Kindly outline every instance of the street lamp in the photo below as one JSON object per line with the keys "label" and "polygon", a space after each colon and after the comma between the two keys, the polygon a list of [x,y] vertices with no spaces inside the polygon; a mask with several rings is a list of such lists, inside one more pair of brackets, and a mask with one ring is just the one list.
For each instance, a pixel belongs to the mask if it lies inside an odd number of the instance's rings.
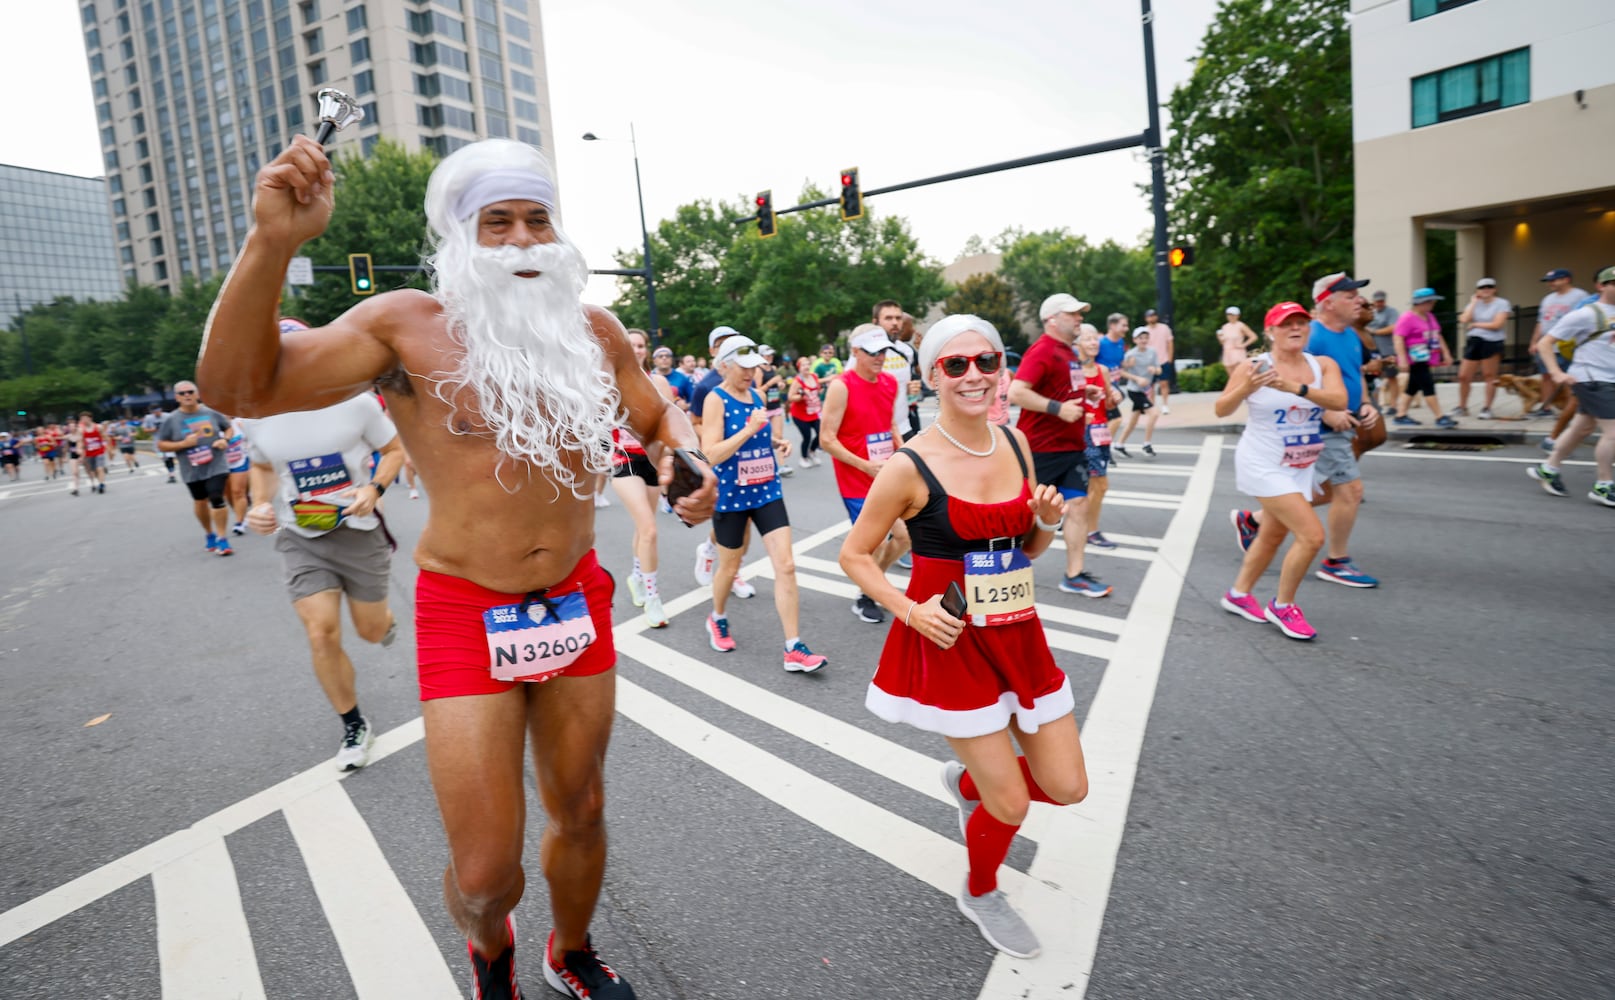
{"label": "street lamp", "polygon": [[[655,343],[660,344],[660,331],[655,294],[655,286],[650,242],[646,223],[634,125],[630,123],[630,139],[633,151],[636,186],[643,241],[643,274],[646,284],[650,334]],[[603,139],[591,132],[585,132],[581,138],[585,141],[613,141]]]}

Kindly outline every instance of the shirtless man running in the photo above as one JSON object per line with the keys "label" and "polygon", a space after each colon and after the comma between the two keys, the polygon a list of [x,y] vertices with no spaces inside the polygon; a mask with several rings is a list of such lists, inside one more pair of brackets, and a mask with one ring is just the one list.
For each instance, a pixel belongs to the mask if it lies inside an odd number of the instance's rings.
{"label": "shirtless man running", "polygon": [[[417,548],[416,630],[428,763],[450,847],[444,886],[447,909],[467,940],[480,998],[517,997],[512,912],[524,890],[524,744],[531,741],[540,800],[548,817],[539,848],[555,921],[542,967],[548,984],[573,997],[632,998],[632,988],[595,955],[588,933],[605,866],[603,765],[614,714],[615,675],[610,613],[613,583],[594,555],[594,494],[612,470],[611,428],[621,422],[649,448],[664,484],[671,479],[673,447],[698,448],[687,418],[657,390],[636,360],[622,326],[610,312],[581,303],[587,265],[550,219],[555,203],[552,169],[542,154],[525,144],[497,139],[468,145],[441,161],[430,179],[425,208],[435,245],[433,293],[403,289],[371,297],[321,329],[279,334],[276,315],[285,269],[300,245],[323,232],[332,213],[334,176],[322,148],[299,136],[256,179],[254,227],[214,307],[197,372],[211,399],[228,412],[250,417],[332,405],[378,384],[433,504]],[[686,522],[704,521],[713,511],[716,481],[706,468],[703,486],[675,506]]]}

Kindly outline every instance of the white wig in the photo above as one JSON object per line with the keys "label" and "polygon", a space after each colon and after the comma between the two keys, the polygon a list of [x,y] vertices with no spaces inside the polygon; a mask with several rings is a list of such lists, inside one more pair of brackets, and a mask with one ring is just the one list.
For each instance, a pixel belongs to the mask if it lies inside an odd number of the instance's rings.
{"label": "white wig", "polygon": [[927,329],[920,346],[918,361],[922,377],[926,385],[935,389],[934,370],[938,359],[949,342],[962,333],[973,331],[984,337],[995,351],[1002,353],[1006,350],[999,334],[991,323],[977,316],[968,314],[953,314],[945,317]]}

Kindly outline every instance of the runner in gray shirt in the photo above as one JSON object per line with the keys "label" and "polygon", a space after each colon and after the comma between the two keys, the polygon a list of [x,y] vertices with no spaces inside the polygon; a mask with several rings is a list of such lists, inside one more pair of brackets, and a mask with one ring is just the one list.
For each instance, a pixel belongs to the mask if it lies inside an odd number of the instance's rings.
{"label": "runner in gray shirt", "polygon": [[154,438],[159,452],[177,454],[180,475],[192,497],[195,516],[207,534],[206,551],[226,557],[233,554],[228,540],[225,489],[229,475],[228,462],[224,458],[230,421],[219,413],[201,405],[195,382],[181,381],[173,388],[179,407],[164,419]]}
{"label": "runner in gray shirt", "polygon": [[1492,419],[1492,406],[1497,389],[1497,380],[1506,338],[1506,325],[1512,313],[1512,303],[1497,294],[1497,282],[1491,278],[1482,278],[1477,283],[1475,293],[1459,317],[1459,322],[1468,332],[1459,369],[1459,404],[1454,413],[1468,416],[1467,403],[1472,382],[1478,369],[1485,381],[1484,405],[1478,416],[1482,419]]}

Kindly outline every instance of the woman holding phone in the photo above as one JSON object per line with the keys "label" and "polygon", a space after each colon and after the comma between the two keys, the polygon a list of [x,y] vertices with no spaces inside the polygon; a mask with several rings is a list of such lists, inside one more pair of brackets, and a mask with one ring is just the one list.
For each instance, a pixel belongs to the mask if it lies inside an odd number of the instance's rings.
{"label": "woman holding phone", "polygon": [[[1273,624],[1291,639],[1308,640],[1317,634],[1294,601],[1299,584],[1325,542],[1325,531],[1311,503],[1317,489],[1312,468],[1323,450],[1321,419],[1324,410],[1345,410],[1348,397],[1338,365],[1331,358],[1305,353],[1311,319],[1309,311],[1294,301],[1274,305],[1265,317],[1265,332],[1272,349],[1236,367],[1214,408],[1218,418],[1227,418],[1244,402],[1249,415],[1235,452],[1237,489],[1259,500],[1263,514],[1233,585],[1219,601],[1222,608],[1253,622]],[[1275,556],[1287,533],[1296,536],[1281,566],[1276,598],[1264,607],[1251,593]],[[1243,537],[1249,526],[1244,511],[1233,512]]]}
{"label": "woman holding phone", "polygon": [[[1086,797],[1087,780],[1069,680],[1054,662],[1035,609],[1030,560],[1048,548],[1066,506],[1057,489],[1032,483],[1026,438],[1017,429],[989,424],[988,417],[1005,346],[991,324],[973,315],[953,315],[929,328],[917,358],[921,377],[939,396],[938,420],[902,447],[876,476],[865,506],[841,550],[840,562],[849,579],[893,614],[893,621],[865,705],[886,721],[907,723],[946,737],[959,760],[945,765],[942,783],[957,802],[970,865],[957,905],[995,948],[1017,957],[1031,957],[1040,950],[1036,936],[997,887],[997,871],[1032,801],[1068,805]],[[913,541],[913,567],[906,593],[888,582],[873,555],[898,519],[906,521]]]}

